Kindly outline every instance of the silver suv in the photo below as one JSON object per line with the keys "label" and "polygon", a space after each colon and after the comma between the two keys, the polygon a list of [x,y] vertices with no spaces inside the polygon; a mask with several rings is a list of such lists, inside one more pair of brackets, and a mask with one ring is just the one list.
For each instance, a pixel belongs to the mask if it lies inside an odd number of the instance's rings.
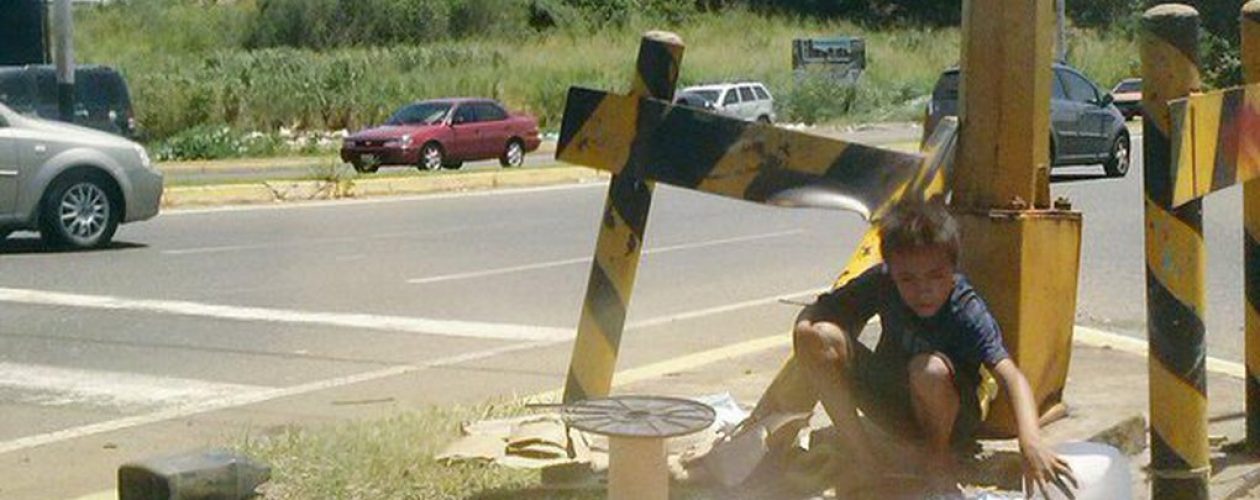
{"label": "silver suv", "polygon": [[78,248],[100,247],[109,243],[119,223],[144,220],[157,215],[163,187],[163,175],[153,167],[143,146],[119,136],[83,127],[23,116],[0,103],[0,241],[14,230],[39,230],[43,239],[51,245]]}
{"label": "silver suv", "polygon": [[773,97],[764,84],[757,82],[735,82],[687,87],[678,92],[675,98],[675,103],[714,111],[720,114],[751,121],[758,121],[764,123],[772,123],[776,119]]}

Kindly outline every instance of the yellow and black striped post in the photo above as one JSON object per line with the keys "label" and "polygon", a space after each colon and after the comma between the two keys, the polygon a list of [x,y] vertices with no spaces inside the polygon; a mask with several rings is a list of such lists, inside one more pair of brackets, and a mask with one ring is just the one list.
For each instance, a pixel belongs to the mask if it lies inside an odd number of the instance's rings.
{"label": "yellow and black striped post", "polygon": [[[644,177],[643,155],[628,154],[619,173],[612,176],[599,232],[595,253],[568,373],[563,398],[566,403],[608,395],[644,238],[644,234],[654,185]],[[673,98],[684,48],[683,40],[671,33],[651,32],[642,37],[631,95],[668,100]]]}
{"label": "yellow and black striped post", "polygon": [[[1244,184],[1244,228],[1245,288],[1245,343],[1247,375],[1246,384],[1246,437],[1248,450],[1260,453],[1260,180],[1253,179]],[[1247,83],[1254,84],[1260,83],[1260,0],[1252,0],[1243,6],[1241,20],[1243,69]]]}
{"label": "yellow and black striped post", "polygon": [[1204,308],[1205,252],[1202,233],[1202,201],[1194,200],[1173,210],[1173,159],[1171,143],[1172,122],[1168,101],[1186,96],[1200,89],[1198,42],[1200,20],[1197,10],[1183,4],[1166,4],[1149,9],[1142,18],[1141,53],[1143,76],[1145,217],[1150,390],[1152,499],[1208,499],[1209,449],[1207,437]]}

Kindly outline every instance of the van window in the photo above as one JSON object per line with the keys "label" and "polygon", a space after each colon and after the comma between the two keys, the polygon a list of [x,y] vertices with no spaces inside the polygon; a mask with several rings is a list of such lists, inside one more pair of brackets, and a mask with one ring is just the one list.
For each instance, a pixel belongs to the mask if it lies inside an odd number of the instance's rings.
{"label": "van window", "polygon": [[39,106],[55,108],[58,106],[57,87],[56,74],[52,71],[47,71],[33,70],[35,77],[37,103]]}
{"label": "van window", "polygon": [[755,94],[750,87],[743,86],[745,87],[739,87],[739,90],[741,101],[746,102],[751,102],[756,100]]}
{"label": "van window", "polygon": [[23,73],[18,71],[7,71],[5,72],[0,72],[0,102],[3,102],[16,110],[23,108],[29,108],[32,103],[32,97],[30,94],[30,89]]}
{"label": "van window", "polygon": [[735,104],[739,102],[739,96],[737,90],[731,87],[726,93],[723,101],[723,105],[728,105]]}
{"label": "van window", "polygon": [[760,86],[754,86],[753,88],[758,98],[762,100],[769,100],[771,99],[767,91],[764,87]]}
{"label": "van window", "polygon": [[932,99],[936,101],[953,101],[958,99],[959,91],[959,72],[955,71],[949,71],[942,74],[933,90]]}

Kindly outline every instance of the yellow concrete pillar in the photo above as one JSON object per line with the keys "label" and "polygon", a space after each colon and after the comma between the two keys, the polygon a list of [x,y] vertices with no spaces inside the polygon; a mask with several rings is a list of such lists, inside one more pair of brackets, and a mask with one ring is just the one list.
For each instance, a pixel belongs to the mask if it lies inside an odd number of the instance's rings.
{"label": "yellow concrete pillar", "polygon": [[[964,37],[961,69],[960,134],[952,184],[952,208],[962,227],[963,248],[961,267],[989,304],[1013,359],[1030,380],[1041,415],[1061,414],[1061,398],[1069,364],[1079,264],[1081,218],[1078,213],[1050,208],[1049,177],[1050,98],[1055,16],[1053,1],[965,0],[964,5]],[[1003,394],[992,407],[984,428],[992,435],[1013,436],[1016,428],[1008,399]]]}
{"label": "yellow concrete pillar", "polygon": [[1055,12],[1052,0],[1036,0],[1013,2],[1009,0],[964,0],[963,20],[964,37],[961,63],[959,156],[952,183],[954,207],[973,209],[1007,208],[1017,198],[1029,207],[1048,208],[1050,204],[1048,188],[1051,72]]}

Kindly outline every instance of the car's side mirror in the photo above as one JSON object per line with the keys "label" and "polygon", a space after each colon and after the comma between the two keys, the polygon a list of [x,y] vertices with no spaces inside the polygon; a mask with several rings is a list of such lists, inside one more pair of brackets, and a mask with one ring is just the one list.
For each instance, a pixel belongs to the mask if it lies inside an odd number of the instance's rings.
{"label": "car's side mirror", "polygon": [[1097,104],[1101,107],[1106,107],[1114,103],[1114,96],[1109,93],[1103,94]]}

